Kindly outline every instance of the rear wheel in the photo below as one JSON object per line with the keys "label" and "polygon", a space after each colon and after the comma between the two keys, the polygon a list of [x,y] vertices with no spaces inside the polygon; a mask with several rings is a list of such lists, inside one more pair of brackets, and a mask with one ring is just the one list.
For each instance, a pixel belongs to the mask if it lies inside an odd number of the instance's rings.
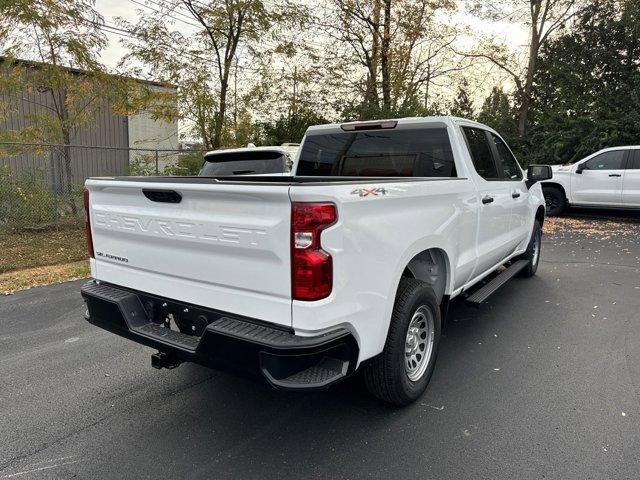
{"label": "rear wheel", "polygon": [[546,207],[546,211],[547,215],[552,216],[556,216],[562,214],[567,207],[565,194],[558,188],[554,187],[543,187],[543,194],[545,199]]}
{"label": "rear wheel", "polygon": [[540,223],[536,220],[534,224],[532,235],[527,249],[520,259],[528,260],[528,264],[521,272],[521,276],[528,277],[534,276],[537,270],[540,258],[542,233]]}
{"label": "rear wheel", "polygon": [[434,369],[440,341],[441,325],[440,309],[433,289],[425,283],[415,279],[403,278],[398,289],[387,339],[382,353],[365,366],[365,380],[368,390],[375,396],[385,401],[398,405],[407,405],[421,396],[428,384]]}

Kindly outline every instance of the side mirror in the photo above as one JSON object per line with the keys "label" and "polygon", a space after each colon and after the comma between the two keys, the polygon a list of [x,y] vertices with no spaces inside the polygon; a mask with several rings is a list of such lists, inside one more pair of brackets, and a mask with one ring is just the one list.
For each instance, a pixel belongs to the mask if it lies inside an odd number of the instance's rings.
{"label": "side mirror", "polygon": [[527,179],[526,184],[528,189],[533,185],[538,182],[552,179],[553,175],[552,171],[551,166],[547,165],[530,165],[527,170]]}
{"label": "side mirror", "polygon": [[578,174],[582,174],[583,172],[586,168],[584,164],[579,164],[576,170],[577,175]]}

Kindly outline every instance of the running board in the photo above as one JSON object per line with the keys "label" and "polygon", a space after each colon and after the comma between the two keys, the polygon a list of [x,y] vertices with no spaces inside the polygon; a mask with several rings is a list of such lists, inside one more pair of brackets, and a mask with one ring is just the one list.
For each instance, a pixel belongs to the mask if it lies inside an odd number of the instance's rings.
{"label": "running board", "polygon": [[511,265],[485,285],[470,296],[465,300],[469,303],[480,305],[482,303],[493,294],[502,286],[527,266],[529,262],[528,260],[518,260]]}

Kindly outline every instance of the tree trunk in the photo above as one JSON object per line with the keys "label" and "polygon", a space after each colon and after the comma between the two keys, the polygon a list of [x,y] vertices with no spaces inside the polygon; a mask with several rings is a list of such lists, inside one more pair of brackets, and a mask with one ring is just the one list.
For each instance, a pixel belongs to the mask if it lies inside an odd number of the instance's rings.
{"label": "tree trunk", "polygon": [[383,0],[384,4],[384,16],[383,35],[381,45],[381,59],[383,106],[385,110],[389,110],[391,106],[391,52],[390,47],[391,37],[391,4],[392,0]]}
{"label": "tree trunk", "polygon": [[74,216],[77,216],[78,210],[73,194],[73,174],[72,167],[71,150],[70,146],[71,142],[71,133],[68,124],[69,116],[67,106],[67,92],[66,89],[61,92],[61,99],[60,103],[61,111],[61,118],[63,146],[62,150],[64,169],[65,184],[62,189],[63,195],[65,196],[71,211]]}
{"label": "tree trunk", "polygon": [[532,22],[532,34],[527,68],[525,82],[520,92],[521,97],[518,112],[518,133],[520,137],[524,136],[526,132],[530,108],[532,100],[533,84],[537,66],[537,62],[540,46],[540,37],[537,28],[537,18],[534,18],[534,22]]}
{"label": "tree trunk", "polygon": [[373,15],[374,30],[372,37],[372,49],[371,56],[368,67],[369,73],[367,79],[365,98],[365,104],[369,107],[379,107],[378,86],[378,73],[380,54],[379,27],[381,8],[380,0],[375,0],[374,4]]}
{"label": "tree trunk", "polygon": [[226,114],[226,102],[228,90],[228,70],[225,66],[225,72],[221,83],[219,108],[216,114],[214,135],[212,148],[217,149],[222,146],[222,139],[223,127]]}

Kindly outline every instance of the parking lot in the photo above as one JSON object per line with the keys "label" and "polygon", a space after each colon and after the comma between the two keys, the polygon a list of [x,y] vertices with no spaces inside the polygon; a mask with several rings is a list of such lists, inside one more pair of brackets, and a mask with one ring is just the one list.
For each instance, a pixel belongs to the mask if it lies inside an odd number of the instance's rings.
{"label": "parking lot", "polygon": [[391,478],[594,478],[638,478],[640,466],[640,219],[629,214],[611,222],[605,213],[577,212],[568,218],[551,221],[544,239],[543,254],[537,277],[512,281],[479,309],[454,301],[432,383],[421,401],[400,410],[370,398],[357,376],[326,392],[301,394],[277,392],[259,384],[189,364],[168,372],[150,368],[150,350],[85,323],[79,282],[39,288],[0,298],[0,478]]}

